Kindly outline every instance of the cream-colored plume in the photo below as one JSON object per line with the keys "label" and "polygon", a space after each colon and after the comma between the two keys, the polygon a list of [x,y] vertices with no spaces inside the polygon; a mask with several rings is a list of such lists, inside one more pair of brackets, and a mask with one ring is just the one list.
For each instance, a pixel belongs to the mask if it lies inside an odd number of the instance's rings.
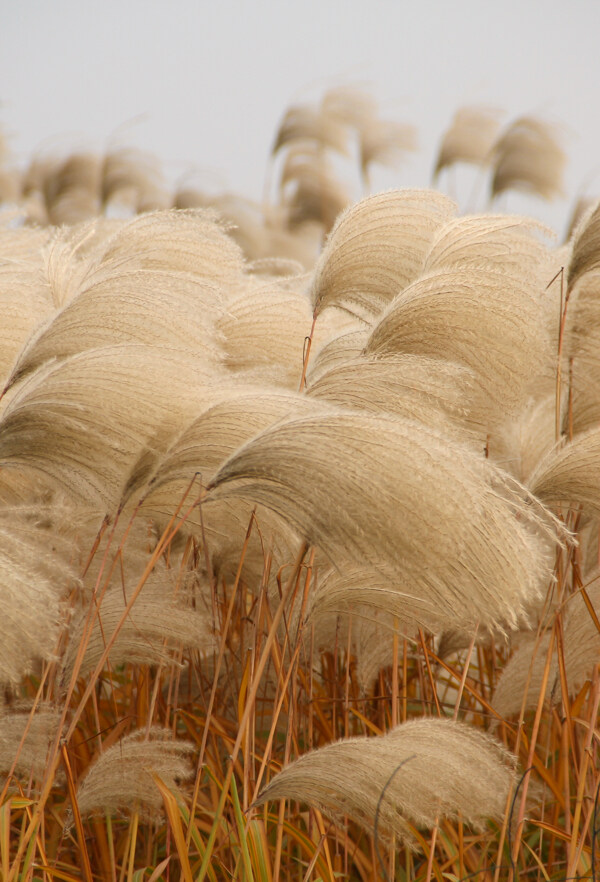
{"label": "cream-colored plume", "polygon": [[340,306],[351,312],[375,316],[410,282],[419,275],[436,230],[455,213],[455,205],[448,198],[434,191],[420,190],[400,190],[382,193],[366,198],[347,209],[336,222],[316,267],[312,287],[312,301],[315,314],[330,305]]}
{"label": "cream-colored plume", "polygon": [[118,147],[108,152],[104,158],[101,171],[101,198],[103,206],[109,211],[116,206],[134,213],[148,212],[168,206],[168,197],[158,162],[153,155],[135,148]]}
{"label": "cream-colored plume", "polygon": [[322,148],[326,147],[345,154],[347,147],[347,129],[340,119],[318,107],[307,105],[294,105],[288,109],[278,129],[272,150],[273,154],[295,142],[313,142]]}
{"label": "cream-colored plume", "polygon": [[554,448],[543,459],[530,477],[528,483],[532,492],[547,505],[555,506],[563,503],[568,506],[577,507],[582,504],[585,508],[597,514],[600,512],[600,429],[596,428],[575,437],[573,441]]}
{"label": "cream-colored plume", "polygon": [[[152,573],[145,583],[131,610],[120,629],[108,657],[112,666],[129,663],[154,665],[171,662],[173,649],[194,649],[201,653],[212,650],[215,645],[210,623],[205,614],[191,607],[183,595],[178,595],[173,573],[160,567]],[[115,585],[105,594],[93,619],[93,626],[78,675],[86,676],[95,669],[107,645],[122,618],[127,603],[136,585],[131,583],[125,588]],[[72,673],[88,618],[88,610],[84,608],[73,621],[67,650],[62,665],[62,682],[67,682]]]}
{"label": "cream-colored plume", "polygon": [[107,242],[103,257],[104,261],[120,261],[124,270],[128,264],[133,268],[163,270],[188,273],[218,285],[225,292],[237,292],[244,269],[244,262],[241,250],[228,234],[225,225],[219,221],[216,213],[208,210],[196,210],[182,211],[169,210],[153,212],[139,216],[120,226],[114,236]]}
{"label": "cream-colored plume", "polygon": [[521,290],[526,282],[530,285],[532,294],[542,297],[548,280],[546,271],[548,259],[547,248],[541,240],[540,234],[551,236],[553,232],[538,222],[528,218],[508,215],[474,215],[450,219],[437,230],[423,267],[423,275],[441,270],[490,270],[506,276],[506,281],[516,279]]}
{"label": "cream-colored plume", "polygon": [[409,353],[434,357],[461,364],[472,370],[482,391],[497,408],[497,419],[504,419],[507,413],[525,404],[533,380],[550,365],[548,338],[544,332],[541,299],[533,295],[528,285],[515,279],[507,280],[501,273],[471,269],[453,269],[424,276],[408,286],[391,302],[374,327],[365,348],[367,354],[375,356]]}
{"label": "cream-colored plume", "polygon": [[[113,507],[119,502],[128,482],[130,491],[141,482],[151,463],[144,465],[138,461],[164,451],[168,443],[191,418],[192,413],[205,409],[214,399],[214,372],[205,372],[189,354],[146,346],[124,345],[94,349],[71,357],[57,365],[45,365],[23,382],[5,408],[0,419],[0,465],[33,469],[81,500]],[[130,478],[135,467],[135,482]]]}
{"label": "cream-colored plume", "polygon": [[458,162],[463,162],[483,166],[488,164],[491,160],[491,150],[499,129],[499,112],[495,109],[483,107],[464,107],[456,111],[449,127],[444,133],[438,154],[433,175],[434,182],[442,170]]}
{"label": "cream-colored plume", "polygon": [[[19,703],[15,708],[0,710],[0,771],[7,774],[16,759],[15,777],[19,779],[22,786],[26,788],[29,775],[38,781],[42,779],[47,767],[47,755],[51,740],[56,734],[58,728],[60,713],[58,708],[45,704],[38,705],[30,721],[31,703]],[[27,726],[27,735],[23,738]],[[23,743],[19,749],[22,739]]]}
{"label": "cream-colored plume", "polygon": [[571,290],[582,276],[590,272],[600,270],[600,201],[588,210],[579,224],[573,237],[571,255],[567,270],[567,290]]}
{"label": "cream-colored plume", "polygon": [[491,197],[495,197],[507,190],[514,189],[539,196],[550,201],[563,193],[563,178],[566,156],[560,144],[556,127],[535,117],[525,116],[518,119],[503,132],[493,147],[493,176],[491,184]]}
{"label": "cream-colored plume", "polygon": [[60,536],[36,526],[33,517],[25,517],[19,509],[3,508],[0,513],[0,684],[6,682],[16,685],[24,674],[30,671],[34,660],[51,660],[56,649],[61,620],[60,599],[71,586],[72,574],[66,561],[64,543]]}
{"label": "cream-colored plume", "polygon": [[412,828],[433,827],[440,818],[462,819],[473,827],[481,828],[487,819],[500,819],[505,811],[507,799],[514,784],[516,760],[498,740],[467,724],[447,719],[427,718],[406,722],[380,737],[346,739],[305,754],[282,770],[260,794],[255,804],[286,798],[307,803],[339,821],[346,815],[373,834],[376,816],[378,821],[378,831],[387,838],[394,834],[410,847],[416,847],[417,841]]}
{"label": "cream-colored plume", "polygon": [[475,426],[469,424],[469,413],[475,385],[471,371],[459,365],[420,355],[401,354],[384,359],[365,356],[352,358],[332,367],[307,386],[307,394],[338,405],[376,413],[380,412],[394,414],[418,420],[430,426],[451,432],[454,436],[463,435],[469,430],[474,431]]}
{"label": "cream-colored plume", "polygon": [[208,499],[241,498],[267,506],[341,567],[348,561],[377,568],[392,567],[397,579],[411,582],[412,590],[428,600],[443,596],[456,605],[457,615],[478,618],[482,625],[515,624],[526,600],[540,591],[550,574],[545,542],[534,532],[541,526],[553,533],[549,514],[515,481],[467,448],[414,421],[332,411],[330,415],[291,420],[265,431],[247,443],[223,465],[210,484]]}
{"label": "cream-colored plume", "polygon": [[[290,291],[283,291],[272,284],[268,286],[263,285],[257,290],[252,289],[229,305],[226,315],[218,323],[218,329],[224,336],[225,363],[231,370],[251,372],[254,376],[259,369],[273,381],[297,390],[302,375],[306,338],[310,333],[312,322],[310,303],[304,295]],[[318,327],[315,345],[319,345],[320,331]]]}
{"label": "cream-colored plume", "polygon": [[151,270],[139,270],[134,272],[114,273],[87,288],[73,298],[32,337],[23,348],[11,372],[8,386],[49,360],[59,360],[86,350],[119,344],[137,343],[152,346],[186,350],[200,354],[204,364],[218,364],[220,357],[213,322],[222,310],[220,292],[217,287],[188,274]]}
{"label": "cream-colored plume", "polygon": [[[543,682],[551,633],[547,632],[539,639],[534,635],[524,636],[514,654],[505,667],[498,681],[492,704],[499,714],[506,717],[520,712],[523,704],[525,712],[533,709],[537,706]],[[595,667],[600,661],[600,633],[581,594],[577,592],[568,599],[563,629],[565,677],[569,696],[575,696],[587,679],[591,678]],[[561,702],[561,680],[557,655],[557,645],[555,637],[550,663],[545,695],[546,701]],[[597,619],[600,615],[600,577],[596,576],[595,581],[586,590]]]}
{"label": "cream-colored plume", "polygon": [[135,732],[123,738],[100,755],[90,767],[79,787],[77,795],[78,808],[83,817],[110,814],[122,815],[138,812],[141,820],[150,823],[161,819],[163,802],[161,794],[153,778],[153,773],[159,776],[171,791],[177,791],[180,784],[189,780],[192,776],[191,757],[195,747],[189,742],[174,738],[170,730],[153,727],[145,740],[143,732]]}

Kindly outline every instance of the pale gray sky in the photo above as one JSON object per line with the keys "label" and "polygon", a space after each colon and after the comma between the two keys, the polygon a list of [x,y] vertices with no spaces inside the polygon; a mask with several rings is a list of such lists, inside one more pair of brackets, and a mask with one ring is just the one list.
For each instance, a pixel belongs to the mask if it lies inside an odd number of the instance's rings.
{"label": "pale gray sky", "polygon": [[257,198],[262,192],[267,158],[277,124],[289,103],[318,100],[325,89],[340,82],[366,86],[380,102],[382,115],[416,126],[420,151],[393,174],[374,180],[377,186],[427,186],[440,137],[456,109],[464,104],[488,104],[505,111],[505,121],[530,112],[563,125],[569,161],[566,178],[568,199],[549,207],[534,199],[509,195],[503,209],[528,211],[561,229],[577,190],[588,181],[591,195],[600,195],[600,2],[596,0],[506,0],[493,4],[487,0],[297,0],[170,0],[0,0],[0,123],[20,164],[40,149],[105,148],[111,137],[157,154],[170,181],[194,169],[201,171],[195,182]]}

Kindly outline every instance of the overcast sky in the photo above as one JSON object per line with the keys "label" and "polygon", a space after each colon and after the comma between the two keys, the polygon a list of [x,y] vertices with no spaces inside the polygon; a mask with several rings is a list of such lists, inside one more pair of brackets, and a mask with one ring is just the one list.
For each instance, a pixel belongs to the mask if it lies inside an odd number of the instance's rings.
{"label": "overcast sky", "polygon": [[534,199],[509,195],[502,209],[529,211],[561,230],[579,187],[600,196],[600,2],[593,0],[503,0],[497,4],[484,0],[409,0],[178,0],[0,0],[0,123],[16,161],[23,165],[36,150],[89,148],[100,151],[113,141],[150,150],[160,158],[170,182],[195,172],[194,183],[258,199],[262,192],[268,154],[279,119],[291,103],[317,101],[329,86],[345,83],[367,87],[381,104],[381,115],[416,126],[420,150],[391,176],[375,180],[385,186],[428,186],[439,139],[458,107],[469,104],[492,105],[504,111],[506,123],[524,113],[538,115],[564,126],[564,143],[569,159],[566,176],[567,198],[548,207]]}

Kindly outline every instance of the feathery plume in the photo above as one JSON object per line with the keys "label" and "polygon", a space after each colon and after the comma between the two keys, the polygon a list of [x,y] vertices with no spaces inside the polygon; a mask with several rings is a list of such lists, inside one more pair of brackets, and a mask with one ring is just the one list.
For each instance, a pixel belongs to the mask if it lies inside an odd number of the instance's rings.
{"label": "feathery plume", "polygon": [[188,273],[217,285],[225,292],[238,290],[244,269],[244,259],[240,248],[228,234],[226,226],[212,210],[192,210],[186,211],[165,210],[147,213],[120,225],[112,238],[107,241],[102,257],[103,261],[120,261],[123,270],[129,264],[133,268],[161,270]]}
{"label": "feathery plume", "polygon": [[73,577],[64,555],[60,535],[36,527],[23,516],[19,509],[2,508],[0,515],[0,682],[15,684],[30,670],[35,659],[52,660],[60,629],[60,599]]}
{"label": "feathery plume", "polygon": [[433,827],[439,818],[462,819],[475,828],[481,828],[487,818],[501,819],[511,789],[515,782],[516,760],[499,741],[464,723],[447,719],[426,718],[406,722],[380,737],[346,739],[305,754],[282,770],[259,795],[255,804],[285,798],[305,802],[337,820],[346,815],[372,832],[376,813],[385,836],[396,834],[407,846],[415,848],[417,843],[412,828]]}
{"label": "feathery plume", "polygon": [[[524,636],[516,651],[505,667],[498,681],[493,700],[493,706],[504,718],[520,712],[523,702],[525,712],[537,707],[544,676],[551,633],[547,632],[539,639],[534,635]],[[581,594],[578,592],[568,598],[563,633],[565,674],[569,696],[575,696],[587,679],[591,678],[595,666],[600,660],[600,633]],[[555,640],[545,694],[546,701],[560,702],[561,684]],[[597,619],[600,615],[600,577],[596,576],[594,583],[586,588],[589,599]]]}
{"label": "feathery plume", "polygon": [[6,406],[0,418],[0,465],[34,470],[74,497],[95,504],[101,503],[111,509],[118,504],[129,477],[140,456],[164,452],[169,442],[198,409],[208,406],[215,399],[214,371],[206,372],[187,353],[136,345],[121,345],[90,350],[70,357],[58,365],[44,365],[22,383]]}
{"label": "feathery plume", "polygon": [[168,207],[168,199],[158,161],[150,154],[137,149],[120,147],[112,150],[104,157],[101,170],[101,201],[105,208],[118,204],[134,213],[146,212]]}
{"label": "feathery plume", "polygon": [[[31,704],[27,703],[20,703],[9,710],[5,709],[0,710],[0,771],[7,774],[16,758],[15,774],[24,784],[30,774],[37,781],[42,779],[46,770],[47,755],[51,740],[55,735],[58,727],[60,714],[59,709],[50,705],[40,704],[30,721]],[[27,735],[23,738],[28,722],[29,726]],[[21,740],[23,743],[18,751]]]}
{"label": "feathery plume", "polygon": [[456,111],[449,127],[444,133],[438,153],[433,175],[434,183],[442,170],[459,162],[463,162],[481,166],[487,165],[491,159],[491,151],[499,129],[499,110],[483,107],[463,107]]}
{"label": "feathery plume", "polygon": [[543,332],[541,298],[533,296],[528,285],[512,278],[509,284],[501,273],[466,268],[437,272],[420,278],[405,288],[389,305],[372,330],[364,353],[375,356],[397,355],[402,352],[430,356],[461,364],[472,370],[483,391],[498,408],[498,418],[504,419],[507,412],[513,411],[525,402],[533,379],[549,364],[549,340]]}
{"label": "feathery plume", "polygon": [[584,275],[591,272],[600,270],[600,202],[596,202],[584,215],[577,227],[573,236],[571,255],[567,269],[567,290],[571,291],[579,279]]}
{"label": "feathery plume", "polygon": [[[215,648],[210,626],[205,615],[186,604],[184,597],[176,595],[176,587],[169,571],[155,569],[144,585],[131,611],[125,620],[110,651],[109,660],[113,666],[125,663],[152,664],[172,662],[171,648],[195,649],[203,653]],[[107,641],[112,637],[123,615],[127,602],[127,596],[136,585],[129,585],[129,592],[116,585],[106,593],[97,612],[78,676],[86,676],[95,669],[105,649]],[[88,610],[84,609],[72,622],[69,644],[62,665],[62,682],[69,682],[88,617]]]}
{"label": "feathery plume", "polygon": [[222,466],[210,483],[208,499],[243,498],[267,506],[341,567],[347,560],[378,568],[391,566],[398,580],[413,581],[413,590],[428,598],[445,595],[458,614],[487,627],[498,623],[515,625],[526,599],[537,594],[550,572],[543,539],[532,532],[543,526],[547,533],[550,517],[520,485],[467,448],[413,421],[334,411],[330,414],[291,420],[267,430],[248,442]]}
{"label": "feathery plume", "polygon": [[64,359],[85,351],[118,344],[142,344],[192,352],[201,351],[205,365],[221,361],[213,322],[221,310],[221,295],[217,287],[188,274],[155,270],[139,270],[111,274],[77,294],[33,335],[21,351],[8,378],[6,389],[48,361]]}
{"label": "feathery plume", "polygon": [[494,198],[509,189],[515,189],[536,195],[547,200],[551,200],[562,194],[563,188],[563,176],[566,157],[559,143],[557,128],[532,116],[524,116],[517,120],[505,130],[493,147],[493,176],[491,184],[491,197]]}
{"label": "feathery plume", "polygon": [[340,120],[335,118],[333,114],[323,112],[322,107],[316,108],[309,105],[294,105],[287,110],[277,132],[272,150],[273,156],[282,148],[299,141],[313,142],[321,148],[329,148],[344,154],[347,150],[347,129]]}
{"label": "feathery plume", "polygon": [[333,366],[313,382],[312,377],[306,389],[307,395],[347,408],[353,408],[374,413],[380,412],[394,414],[418,420],[429,426],[464,436],[469,422],[469,406],[474,384],[472,374],[468,369],[436,358],[407,354],[384,358],[360,356]]}
{"label": "feathery plume", "polygon": [[151,775],[157,774],[170,790],[177,791],[180,784],[189,780],[193,773],[190,761],[194,748],[192,744],[180,739],[174,740],[170,730],[152,727],[148,739],[144,739],[143,733],[135,732],[125,737],[102,753],[90,767],[79,787],[77,795],[78,807],[82,817],[110,814],[122,815],[138,811],[141,821],[151,823],[162,817],[162,797]]}
{"label": "feathery plume", "polygon": [[540,232],[551,237],[552,231],[536,221],[525,217],[501,215],[475,215],[450,219],[437,230],[423,267],[423,275],[441,270],[463,270],[470,269],[496,272],[518,281],[521,287],[525,281],[529,283],[533,292],[541,294],[546,286],[548,280],[545,276],[548,257],[546,247],[539,237]]}
{"label": "feathery plume", "polygon": [[316,315],[329,305],[337,305],[351,312],[375,316],[410,282],[420,274],[424,260],[435,232],[455,211],[455,205],[447,197],[433,191],[421,190],[401,190],[382,193],[364,199],[347,209],[337,220],[315,269],[312,287],[312,302]]}
{"label": "feathery plume", "polygon": [[600,512],[600,429],[595,428],[575,437],[572,441],[556,447],[547,454],[531,475],[528,483],[532,492],[547,505],[557,505],[565,503],[571,506],[582,505],[596,514]]}

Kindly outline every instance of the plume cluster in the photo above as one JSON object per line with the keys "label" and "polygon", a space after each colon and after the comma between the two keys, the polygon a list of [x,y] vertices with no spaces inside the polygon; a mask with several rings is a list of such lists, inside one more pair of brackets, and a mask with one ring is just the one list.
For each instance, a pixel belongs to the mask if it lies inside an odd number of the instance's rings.
{"label": "plume cluster", "polygon": [[[171,832],[158,848],[177,850],[185,879],[197,873],[283,879],[284,835],[307,852],[314,820],[293,806],[281,812],[271,864],[272,816],[238,812],[277,798],[303,802],[340,822],[348,817],[372,835],[398,836],[412,862],[423,828],[433,828],[428,875],[433,873],[438,825],[464,820],[480,832],[437,843],[449,853],[439,872],[460,878],[482,871],[491,833],[502,856],[504,832],[483,831],[485,819],[505,819],[518,756],[529,776],[561,769],[545,805],[544,853],[565,853],[559,818],[569,813],[568,876],[585,875],[594,822],[591,768],[599,750],[593,724],[598,709],[600,478],[600,213],[596,202],[586,210],[565,245],[554,247],[549,230],[531,218],[485,213],[465,215],[442,191],[404,188],[369,194],[376,165],[396,165],[416,143],[413,127],[384,118],[368,93],[341,87],[286,112],[274,140],[262,205],[229,193],[214,197],[186,185],[170,196],[154,159],[126,149],[37,158],[19,176],[4,175],[0,149],[0,193],[12,192],[16,204],[0,218],[0,764],[23,793],[63,760],[71,810],[60,777],[41,791],[48,810],[10,802],[0,807],[0,866],[38,852],[36,865],[74,877],[64,853],[101,856],[91,876],[136,875],[142,839],[166,806]],[[440,145],[433,177],[460,161],[488,170],[492,197],[514,188],[550,199],[561,190],[564,159],[555,128],[528,116],[500,131],[499,115],[482,107],[458,112]],[[505,717],[540,706],[547,754],[538,764],[538,729],[501,727],[507,747],[485,733],[488,711]],[[343,844],[349,877],[372,878],[368,845],[354,847],[347,824]],[[320,877],[328,879],[332,831],[306,857]],[[510,850],[515,870],[527,865],[523,845],[540,841],[536,828]],[[200,770],[191,804],[177,788],[192,777],[192,758]],[[71,811],[78,837],[55,832]],[[60,756],[46,753],[64,719]],[[24,845],[6,846],[6,833],[21,828]],[[570,737],[552,710],[562,700]],[[574,746],[576,763],[565,762],[565,743]],[[179,795],[171,803],[156,778]],[[131,820],[102,824],[111,813]],[[29,879],[31,865],[10,876]]]}

